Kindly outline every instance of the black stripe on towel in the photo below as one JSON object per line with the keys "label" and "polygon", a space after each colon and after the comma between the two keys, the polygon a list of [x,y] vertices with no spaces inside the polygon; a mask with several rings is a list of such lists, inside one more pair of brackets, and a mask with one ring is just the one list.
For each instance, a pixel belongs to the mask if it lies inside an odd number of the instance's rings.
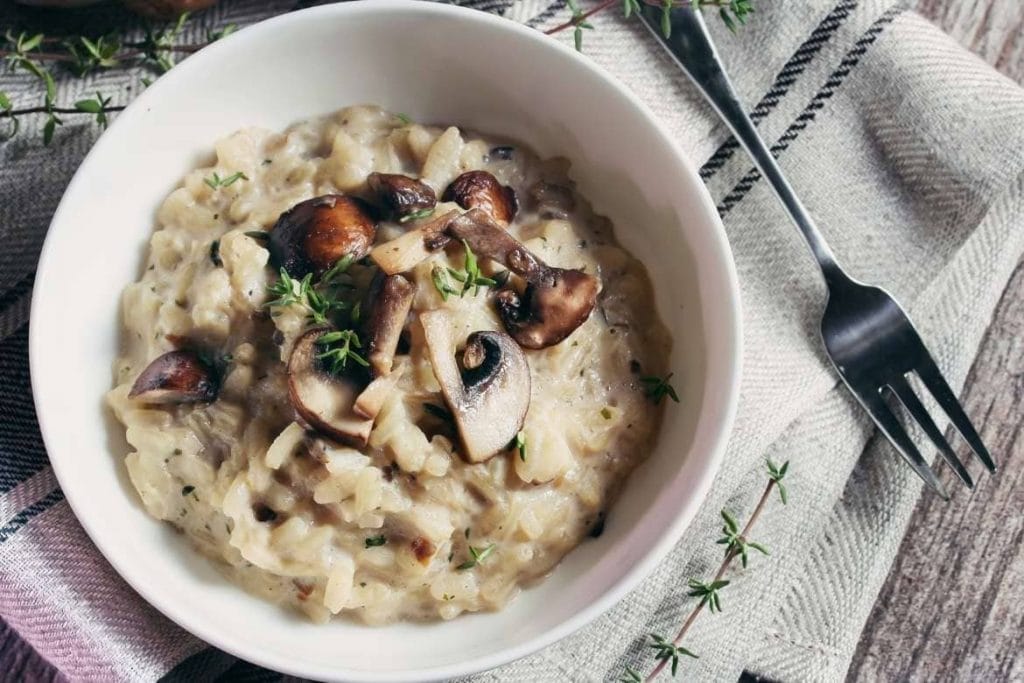
{"label": "black stripe on towel", "polygon": [[[870,47],[890,23],[905,10],[903,6],[897,6],[886,12],[870,27],[845,56],[841,63],[803,111],[770,149],[772,154],[776,157],[789,146],[810,123],[814,121],[818,112],[839,88]],[[761,177],[760,172],[752,168],[724,198],[717,208],[723,217],[745,197]]]}
{"label": "black stripe on towel", "polygon": [[[778,73],[771,87],[750,113],[750,117],[754,123],[758,123],[774,110],[815,57],[838,30],[857,6],[859,0],[843,0],[824,18]],[[700,169],[700,176],[706,183],[731,158],[739,147],[739,142],[733,137],[729,137]]]}

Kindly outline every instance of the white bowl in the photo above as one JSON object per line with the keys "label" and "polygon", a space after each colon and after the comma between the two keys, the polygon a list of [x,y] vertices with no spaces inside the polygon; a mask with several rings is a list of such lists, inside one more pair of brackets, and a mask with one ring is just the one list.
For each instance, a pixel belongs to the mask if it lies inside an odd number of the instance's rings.
{"label": "white bowl", "polygon": [[[550,644],[590,622],[636,586],[678,539],[703,500],[723,455],[737,400],[740,369],[740,318],[736,275],[723,228],[697,173],[645,106],[592,62],[533,30],[488,14],[435,3],[380,0],[323,6],[278,17],[238,32],[190,57],[140,95],[99,140],[71,182],[53,220],[37,273],[31,320],[31,370],[38,417],[51,461],[70,505],[98,548],[134,589],[175,622],[210,643],[259,665],[310,678],[372,681],[447,678],[498,666]],[[647,264],[656,287],[656,303],[675,340],[671,363],[683,404],[670,404],[656,451],[630,478],[599,539],[585,541],[538,587],[528,590],[501,613],[463,616],[449,622],[372,628],[341,620],[319,627],[235,588],[167,526],[148,517],[125,475],[123,434],[102,406],[119,338],[119,296],[124,285],[138,278],[159,203],[200,159],[209,158],[213,141],[247,124],[276,129],[356,103],[376,103],[424,121],[448,122],[525,141],[544,155],[564,155],[573,161],[572,175],[597,209],[614,219],[620,241]]]}

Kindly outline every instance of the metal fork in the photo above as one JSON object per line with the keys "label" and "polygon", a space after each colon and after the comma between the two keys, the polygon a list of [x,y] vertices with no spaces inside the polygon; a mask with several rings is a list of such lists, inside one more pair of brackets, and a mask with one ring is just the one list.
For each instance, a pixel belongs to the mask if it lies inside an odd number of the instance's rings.
{"label": "metal fork", "polygon": [[897,399],[938,449],[939,454],[970,489],[974,482],[907,380],[915,373],[949,417],[955,427],[988,469],[995,472],[995,463],[902,307],[884,289],[858,282],[846,274],[782,172],[742,106],[718,56],[700,12],[684,6],[671,11],[671,37],[666,40],[661,30],[662,9],[643,3],[642,19],[717,111],[752,158],[803,235],[821,269],[829,293],[821,324],[821,334],[827,354],[842,380],[890,442],[915,472],[945,499],[949,496],[889,405]]}

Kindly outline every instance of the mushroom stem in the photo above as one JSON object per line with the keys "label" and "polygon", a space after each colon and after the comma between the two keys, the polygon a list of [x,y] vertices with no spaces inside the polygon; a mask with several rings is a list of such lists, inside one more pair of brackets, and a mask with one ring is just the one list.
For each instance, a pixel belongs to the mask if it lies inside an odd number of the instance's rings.
{"label": "mushroom stem", "polygon": [[515,273],[525,278],[542,273],[547,266],[509,233],[487,213],[480,209],[472,209],[451,221],[447,228],[449,233],[458,239],[465,241],[475,253],[480,254],[503,264]]}
{"label": "mushroom stem", "polygon": [[398,343],[415,295],[415,286],[402,275],[389,275],[375,281],[375,287],[371,288],[371,312],[367,327],[369,334],[368,349],[371,372],[374,378],[390,373]]}
{"label": "mushroom stem", "polygon": [[444,233],[450,222],[458,214],[458,210],[453,210],[416,229],[408,232],[392,240],[377,245],[370,253],[370,257],[386,274],[391,275],[410,271],[417,265],[428,258],[437,250],[443,247],[451,239]]}

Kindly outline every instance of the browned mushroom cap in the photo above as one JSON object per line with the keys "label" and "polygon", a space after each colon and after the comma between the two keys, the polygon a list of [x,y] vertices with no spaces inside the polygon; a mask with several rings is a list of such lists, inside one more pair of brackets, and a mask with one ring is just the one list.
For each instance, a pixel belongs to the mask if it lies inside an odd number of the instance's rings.
{"label": "browned mushroom cap", "polygon": [[300,278],[311,272],[319,277],[346,255],[358,260],[368,253],[375,239],[376,227],[369,205],[357,198],[333,194],[318,197],[298,203],[280,216],[269,236],[269,250],[276,266],[284,268],[292,277]]}
{"label": "browned mushroom cap", "polygon": [[334,375],[326,370],[318,359],[317,340],[330,330],[323,328],[314,328],[303,333],[295,342],[287,367],[290,400],[298,415],[315,430],[328,437],[358,447],[365,446],[373,424],[373,419],[365,419],[355,414],[353,406],[362,389],[362,383],[351,377]]}
{"label": "browned mushroom cap", "polygon": [[513,188],[501,185],[497,179],[487,171],[478,170],[464,173],[457,177],[446,189],[442,197],[442,201],[454,201],[465,209],[479,208],[485,211],[495,220],[507,223],[512,221],[518,209],[518,199]]}
{"label": "browned mushroom cap", "polygon": [[547,265],[482,212],[474,209],[454,220],[449,226],[450,234],[465,241],[474,252],[498,261],[526,280],[527,286],[521,295],[509,286],[497,294],[498,311],[507,330],[522,347],[533,349],[546,348],[562,341],[587,319],[595,306],[601,283],[596,277],[577,270],[563,269]]}
{"label": "browned mushroom cap", "polygon": [[588,318],[594,307],[600,286],[597,278],[577,270],[549,268],[542,276],[530,279],[522,296],[512,288],[501,289],[496,296],[498,310],[505,326],[519,344],[526,348],[541,349],[557,344],[565,339]]}
{"label": "browned mushroom cap", "polygon": [[451,316],[443,310],[423,312],[420,317],[434,373],[459,431],[466,459],[472,462],[481,462],[504,450],[521,429],[530,403],[531,377],[525,354],[511,337],[500,332],[478,331],[468,336],[462,356],[462,370],[456,360],[456,342]]}
{"label": "browned mushroom cap", "polygon": [[373,377],[384,375],[391,371],[396,349],[415,294],[415,286],[402,275],[390,275],[376,278],[370,290],[370,315],[367,322],[369,361]]}
{"label": "browned mushroom cap", "polygon": [[450,239],[444,232],[449,224],[458,214],[458,210],[453,210],[414,230],[411,230],[396,238],[378,245],[371,250],[370,257],[384,273],[391,275],[410,271],[417,265],[446,244]]}
{"label": "browned mushroom cap", "polygon": [[209,402],[217,399],[218,385],[215,369],[195,352],[187,350],[176,350],[161,355],[149,364],[136,379],[129,393],[129,397],[152,404],[164,404],[198,402]]}
{"label": "browned mushroom cap", "polygon": [[368,188],[375,194],[378,202],[392,218],[399,220],[432,210],[436,204],[436,195],[432,188],[419,180],[400,174],[386,174],[375,172],[369,175],[367,179]]}

